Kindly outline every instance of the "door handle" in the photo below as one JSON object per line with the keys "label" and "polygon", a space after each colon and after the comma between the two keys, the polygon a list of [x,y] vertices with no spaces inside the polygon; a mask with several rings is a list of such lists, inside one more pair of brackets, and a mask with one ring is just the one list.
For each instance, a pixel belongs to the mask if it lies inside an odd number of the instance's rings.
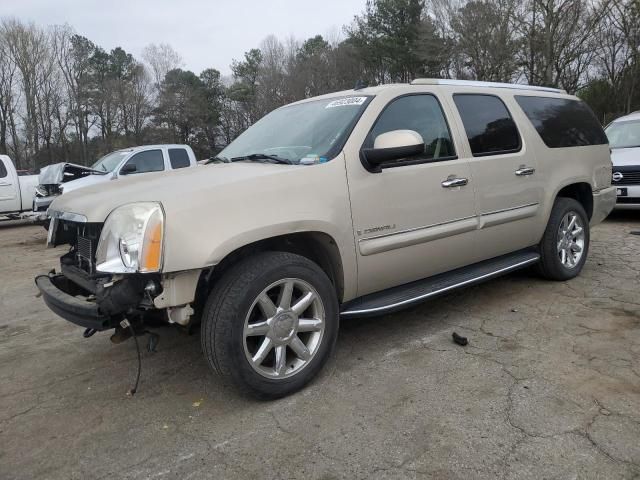
{"label": "door handle", "polygon": [[457,177],[454,175],[450,175],[447,179],[442,182],[441,184],[443,188],[451,188],[460,187],[464,186],[468,184],[468,179],[466,178],[461,178]]}
{"label": "door handle", "polygon": [[0,186],[10,186],[13,184],[5,182],[0,182]]}
{"label": "door handle", "polygon": [[518,176],[526,176],[531,175],[535,173],[535,168],[531,167],[527,167],[526,165],[520,165],[520,167],[515,171],[515,175]]}

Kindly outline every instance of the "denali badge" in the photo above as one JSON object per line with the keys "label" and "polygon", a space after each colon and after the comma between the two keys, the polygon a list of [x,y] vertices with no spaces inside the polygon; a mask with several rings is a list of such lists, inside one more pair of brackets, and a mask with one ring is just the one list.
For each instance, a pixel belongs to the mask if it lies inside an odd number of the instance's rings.
{"label": "denali badge", "polygon": [[363,234],[367,234],[379,232],[386,230],[392,230],[396,228],[396,224],[392,224],[394,225],[387,225],[375,227],[368,228],[363,230],[357,230],[357,233],[359,236]]}
{"label": "denali badge", "polygon": [[613,181],[618,182],[622,180],[623,178],[623,174],[619,172],[614,172],[612,176]]}

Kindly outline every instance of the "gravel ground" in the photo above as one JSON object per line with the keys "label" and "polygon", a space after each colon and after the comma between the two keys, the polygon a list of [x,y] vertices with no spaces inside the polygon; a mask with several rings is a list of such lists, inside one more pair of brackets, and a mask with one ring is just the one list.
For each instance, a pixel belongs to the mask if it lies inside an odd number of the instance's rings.
{"label": "gravel ground", "polygon": [[[144,353],[141,385],[135,397],[125,396],[135,377],[135,344],[112,345],[106,332],[84,340],[82,330],[54,316],[37,296],[32,277],[55,267],[63,249],[46,250],[44,229],[26,224],[0,222],[0,479],[293,478],[370,478],[487,478],[640,478],[640,237],[629,233],[640,228],[640,213],[617,214],[593,230],[590,256],[581,277],[565,283],[545,282],[524,271],[460,291],[403,312],[372,319],[343,321],[336,354],[319,378],[301,393],[274,402],[259,402],[242,397],[209,370],[200,351],[199,337],[170,328],[161,329],[157,354]],[[456,346],[451,340],[453,330],[470,338],[468,347]]]}

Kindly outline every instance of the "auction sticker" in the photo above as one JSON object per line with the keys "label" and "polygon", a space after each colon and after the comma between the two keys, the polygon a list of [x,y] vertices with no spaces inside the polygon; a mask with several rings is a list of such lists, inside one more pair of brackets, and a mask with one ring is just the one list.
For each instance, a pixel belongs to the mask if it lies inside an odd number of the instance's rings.
{"label": "auction sticker", "polygon": [[338,100],[335,100],[327,104],[325,108],[331,108],[344,106],[361,105],[366,101],[367,97],[346,97]]}

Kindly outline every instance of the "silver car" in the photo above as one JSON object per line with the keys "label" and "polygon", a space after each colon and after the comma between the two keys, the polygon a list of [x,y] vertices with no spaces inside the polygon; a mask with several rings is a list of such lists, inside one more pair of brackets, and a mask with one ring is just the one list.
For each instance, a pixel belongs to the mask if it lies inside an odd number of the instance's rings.
{"label": "silver car", "polygon": [[640,111],[615,119],[605,130],[612,150],[611,157],[613,165],[612,176],[612,185],[616,186],[617,192],[616,209],[640,209]]}

